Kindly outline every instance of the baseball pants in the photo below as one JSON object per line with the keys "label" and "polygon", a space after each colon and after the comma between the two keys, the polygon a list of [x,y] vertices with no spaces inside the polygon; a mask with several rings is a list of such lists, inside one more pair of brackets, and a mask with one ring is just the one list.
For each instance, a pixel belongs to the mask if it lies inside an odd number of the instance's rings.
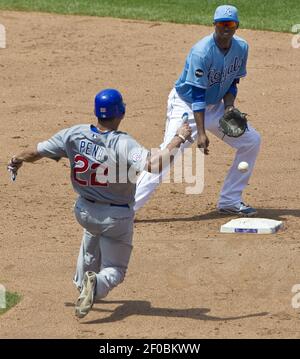
{"label": "baseball pants", "polygon": [[77,221],[84,228],[82,241],[77,262],[76,272],[74,278],[74,283],[80,291],[85,271],[92,271],[96,273],[97,279],[97,283],[95,297],[96,301],[106,297],[110,290],[114,288],[124,280],[132,249],[134,212],[132,208],[110,206],[109,204],[92,203],[79,196],[75,204],[74,210]]}
{"label": "baseball pants", "polygon": [[[254,168],[255,163],[260,147],[260,134],[248,123],[249,130],[244,133],[241,137],[235,138],[225,136],[219,129],[219,119],[224,115],[224,105],[222,101],[217,104],[207,106],[205,112],[205,128],[230,146],[236,149],[236,154],[232,165],[225,179],[220,195],[217,207],[221,208],[239,205],[242,200],[242,192],[247,185]],[[183,122],[182,117],[183,113],[188,113],[188,118],[189,124],[192,130],[192,137],[195,141],[197,137],[197,130],[191,106],[182,100],[178,95],[174,87],[168,98],[167,116],[164,141],[159,148],[164,149],[170,142]],[[143,171],[138,178],[135,199],[136,203],[134,209],[136,211],[143,206],[150,197],[165,175],[170,170],[166,167],[161,174],[153,174]],[[237,168],[240,161],[246,161],[249,165],[249,170],[242,174]],[[188,140],[180,146],[182,151],[192,145]]]}

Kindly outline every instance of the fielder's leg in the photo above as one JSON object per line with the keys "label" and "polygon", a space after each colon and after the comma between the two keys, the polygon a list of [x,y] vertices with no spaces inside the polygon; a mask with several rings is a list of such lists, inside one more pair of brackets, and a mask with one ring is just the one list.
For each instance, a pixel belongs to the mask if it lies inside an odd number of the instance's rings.
{"label": "fielder's leg", "polygon": [[[225,179],[223,187],[221,191],[218,204],[218,208],[222,208],[239,206],[242,201],[242,192],[247,185],[254,168],[255,163],[260,147],[260,134],[248,123],[249,130],[244,133],[241,137],[235,138],[225,136],[223,139],[223,134],[219,129],[219,120],[222,116],[224,112],[224,107],[223,103],[221,103],[210,110],[206,111],[205,120],[205,128],[221,139],[226,143],[237,150],[233,163]],[[243,174],[237,169],[238,165],[241,161],[246,161],[249,165],[249,170]]]}
{"label": "fielder's leg", "polygon": [[[170,142],[175,135],[178,129],[183,124],[182,115],[185,113],[187,113],[189,117],[189,123],[192,130],[192,138],[195,139],[196,135],[196,127],[191,108],[184,102],[180,99],[175,89],[173,89],[170,94],[168,99],[168,103],[166,125],[165,131],[164,142],[160,146],[161,149],[164,149]],[[147,201],[151,196],[157,187],[162,181],[163,179],[170,170],[170,166],[166,166],[163,171],[159,174],[153,174],[146,171],[143,171],[138,178],[137,183],[135,198],[135,203],[134,210],[136,211],[142,207]],[[181,150],[192,145],[189,141],[185,141],[187,142],[181,146]]]}

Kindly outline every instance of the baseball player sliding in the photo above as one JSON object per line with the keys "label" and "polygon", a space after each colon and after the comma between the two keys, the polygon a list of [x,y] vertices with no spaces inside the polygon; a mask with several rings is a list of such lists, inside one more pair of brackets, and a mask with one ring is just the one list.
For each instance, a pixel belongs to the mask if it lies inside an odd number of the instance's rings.
{"label": "baseball player sliding", "polygon": [[57,160],[63,157],[68,158],[70,162],[72,186],[79,195],[74,207],[76,219],[84,229],[74,282],[76,286],[81,292],[75,306],[75,313],[77,317],[82,318],[90,311],[95,300],[99,300],[105,297],[109,291],[123,281],[128,265],[132,249],[134,211],[133,208],[137,174],[143,170],[158,173],[162,171],[162,164],[169,160],[191,134],[191,130],[188,124],[184,123],[174,134],[165,148],[153,155],[126,133],[117,130],[125,114],[125,105],[121,95],[116,89],[107,89],[98,93],[95,98],[95,114],[98,119],[96,126],[87,124],[77,125],[60,131],[48,140],[37,144],[36,148],[25,151],[13,157],[8,164],[8,169],[14,177],[24,162],[34,162],[44,157],[52,158]]}
{"label": "baseball player sliding", "polygon": [[[254,168],[255,161],[259,151],[260,143],[260,136],[256,130],[248,124],[248,130],[239,138],[225,136],[219,127],[219,121],[222,116],[234,108],[234,102],[238,92],[237,85],[242,77],[246,77],[246,66],[248,54],[248,45],[246,41],[234,35],[239,26],[238,11],[234,6],[224,5],[217,8],[214,15],[214,33],[204,38],[193,46],[186,59],[184,68],[169,96],[168,100],[167,117],[165,135],[161,148],[165,148],[181,125],[183,116],[187,116],[192,130],[192,138],[197,141],[198,147],[203,149],[205,154],[209,154],[209,141],[206,130],[209,131],[229,145],[237,150],[235,158],[225,180],[218,203],[219,212],[232,213],[250,217],[256,213],[255,209],[245,204],[242,200],[242,193],[248,182]],[[143,206],[161,181],[163,174],[153,174],[143,171],[138,179],[136,193],[136,204],[134,208],[136,210]],[[238,172],[238,164],[243,161],[249,163],[249,170],[244,173]],[[183,149],[192,144],[188,141],[181,145]]]}

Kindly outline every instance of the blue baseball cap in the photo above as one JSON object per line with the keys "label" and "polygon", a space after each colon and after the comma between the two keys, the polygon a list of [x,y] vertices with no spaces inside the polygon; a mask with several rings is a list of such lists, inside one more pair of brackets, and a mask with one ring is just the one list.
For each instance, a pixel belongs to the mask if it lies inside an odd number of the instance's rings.
{"label": "blue baseball cap", "polygon": [[233,6],[229,5],[224,5],[217,7],[217,8],[214,15],[214,22],[225,21],[234,21],[238,23],[239,23],[238,12],[237,8]]}

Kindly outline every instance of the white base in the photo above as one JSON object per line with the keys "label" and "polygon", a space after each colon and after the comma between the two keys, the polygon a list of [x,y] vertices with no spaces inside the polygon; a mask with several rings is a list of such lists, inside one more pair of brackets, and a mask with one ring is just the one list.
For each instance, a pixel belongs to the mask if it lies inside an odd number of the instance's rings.
{"label": "white base", "polygon": [[260,218],[238,218],[232,220],[221,226],[220,231],[222,233],[244,233],[265,234],[271,234],[276,232],[283,227],[283,222],[270,219]]}

